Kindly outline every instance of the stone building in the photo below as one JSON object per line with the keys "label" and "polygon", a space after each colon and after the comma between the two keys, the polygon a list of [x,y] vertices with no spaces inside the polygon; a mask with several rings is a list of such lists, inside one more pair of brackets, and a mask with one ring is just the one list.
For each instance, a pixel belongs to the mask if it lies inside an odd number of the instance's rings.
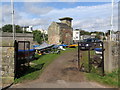
{"label": "stone building", "polygon": [[66,17],[58,19],[62,22],[52,22],[48,29],[48,40],[50,44],[71,44],[73,42],[72,37],[73,28],[72,27],[72,22],[71,22],[73,19],[69,17]]}

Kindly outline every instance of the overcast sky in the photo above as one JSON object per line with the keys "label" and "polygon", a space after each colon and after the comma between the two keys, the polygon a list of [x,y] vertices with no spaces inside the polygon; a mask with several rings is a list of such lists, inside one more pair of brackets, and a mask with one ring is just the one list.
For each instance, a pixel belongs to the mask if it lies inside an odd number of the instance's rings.
{"label": "overcast sky", "polygon": [[[50,24],[54,21],[59,22],[59,20],[58,19],[62,17],[71,17],[73,18],[72,25],[74,29],[83,29],[89,31],[104,31],[104,32],[112,28],[110,23],[111,17],[111,11],[112,7],[111,6],[111,2],[77,2],[77,0],[72,0],[72,2],[25,2],[27,0],[24,0],[24,2],[18,2],[14,2],[14,6],[15,16],[14,15],[15,24],[17,24],[23,26],[30,25],[34,27],[34,29],[40,28],[47,29]],[[11,9],[10,2],[2,2],[2,4],[0,7],[2,7],[2,23],[3,25],[12,23],[11,22]],[[114,24],[114,30],[117,30],[118,24],[117,26],[118,14],[118,5],[116,1],[114,4],[114,21],[113,26]],[[66,0],[62,0],[64,1]]]}

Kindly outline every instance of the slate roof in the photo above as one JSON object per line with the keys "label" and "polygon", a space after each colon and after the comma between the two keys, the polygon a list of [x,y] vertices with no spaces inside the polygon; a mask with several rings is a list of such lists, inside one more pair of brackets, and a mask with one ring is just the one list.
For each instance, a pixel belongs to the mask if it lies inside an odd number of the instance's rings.
{"label": "slate roof", "polygon": [[73,20],[73,18],[67,17],[63,17],[63,18],[58,19],[60,20]]}
{"label": "slate roof", "polygon": [[71,27],[64,23],[55,22],[62,28],[72,29],[71,28]]}

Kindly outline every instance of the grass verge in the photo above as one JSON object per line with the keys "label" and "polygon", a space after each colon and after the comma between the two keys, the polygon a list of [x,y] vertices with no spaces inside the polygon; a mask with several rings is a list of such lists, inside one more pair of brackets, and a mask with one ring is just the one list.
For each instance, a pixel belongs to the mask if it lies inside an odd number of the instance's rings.
{"label": "grass verge", "polygon": [[120,86],[118,75],[118,70],[115,71],[111,72],[113,73],[106,73],[106,75],[105,76],[101,76],[95,73],[85,73],[86,76],[88,80],[93,81],[100,82],[98,83],[104,84],[109,86],[116,87]]}
{"label": "grass verge", "polygon": [[[120,71],[120,69],[118,70],[116,70],[111,73],[105,73],[105,76],[101,76],[102,72],[102,68],[95,68],[93,64],[92,67],[91,73],[85,73],[85,75],[89,81],[95,81],[99,83],[113,87],[117,87],[120,86],[120,83],[118,82],[119,80],[118,76]],[[88,51],[84,51],[80,52],[82,53],[82,58],[81,63],[84,63],[84,65],[87,71],[88,69]],[[93,51],[89,52],[91,53],[91,57],[93,57],[95,54],[95,52]]]}
{"label": "grass verge", "polygon": [[61,54],[54,54],[50,53],[52,54],[47,54],[42,56],[38,59],[31,62],[32,64],[29,69],[28,69],[24,75],[19,78],[16,78],[14,82],[16,84],[17,83],[21,83],[26,81],[33,80],[37,79],[47,66],[57,58],[63,54],[67,52],[69,52],[75,50],[75,48],[66,48],[66,50],[65,51],[61,51]]}

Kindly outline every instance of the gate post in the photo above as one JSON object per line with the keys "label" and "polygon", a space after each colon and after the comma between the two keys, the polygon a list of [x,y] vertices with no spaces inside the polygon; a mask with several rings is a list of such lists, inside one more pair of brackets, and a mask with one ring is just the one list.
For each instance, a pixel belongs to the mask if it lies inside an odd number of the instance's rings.
{"label": "gate post", "polygon": [[90,52],[90,48],[89,46],[88,55],[88,61],[89,65],[88,63],[89,70],[89,74],[91,70],[91,63]]}
{"label": "gate post", "polygon": [[103,42],[101,42],[102,46],[102,76],[104,76],[104,46]]}
{"label": "gate post", "polygon": [[79,45],[80,43],[78,41],[78,70],[80,70],[80,50]]}
{"label": "gate post", "polygon": [[9,85],[13,84],[14,80],[14,75],[15,77],[14,71],[15,67],[14,69],[14,57],[15,59],[14,55],[15,51],[14,48],[15,50],[14,46],[14,42],[11,40],[13,42],[10,42],[6,40],[4,40],[4,43],[2,42],[3,45],[1,46],[2,48],[1,52],[2,50],[2,54],[1,58],[2,56],[1,60],[2,59],[1,63],[2,63],[1,75],[0,79],[2,80],[2,88],[4,89],[6,87],[11,86]]}
{"label": "gate post", "polygon": [[14,55],[14,72],[15,76],[14,74],[14,80],[17,76],[17,70],[18,66],[17,68],[18,64],[18,61],[17,63],[18,59],[18,43],[15,39],[14,45],[14,49],[15,47],[14,52],[15,50]]}

